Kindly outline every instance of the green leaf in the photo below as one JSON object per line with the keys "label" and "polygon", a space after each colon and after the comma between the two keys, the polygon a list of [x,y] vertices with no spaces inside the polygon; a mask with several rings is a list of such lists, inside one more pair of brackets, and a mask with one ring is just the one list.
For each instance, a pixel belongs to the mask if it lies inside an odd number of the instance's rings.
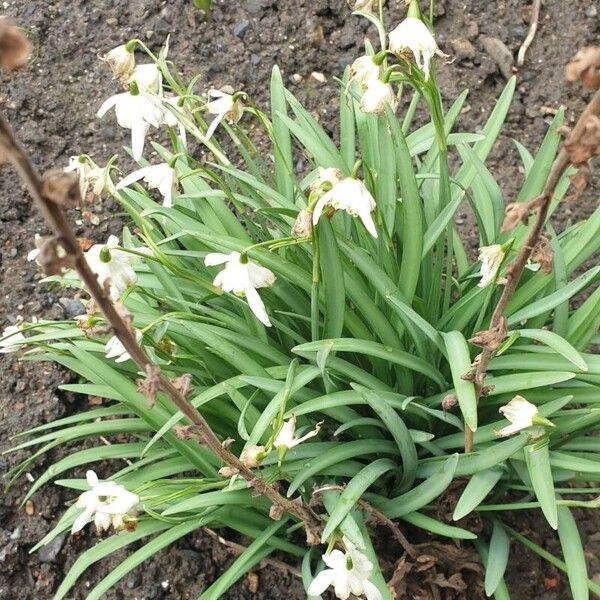
{"label": "green leaf", "polygon": [[536,497],[540,504],[545,517],[548,522],[553,529],[557,529],[558,523],[556,497],[554,489],[552,472],[549,457],[549,449],[547,440],[542,442],[526,446],[524,450],[527,468]]}
{"label": "green leaf", "polygon": [[569,582],[573,600],[587,600],[589,597],[587,568],[586,558],[576,522],[569,508],[561,505],[558,509],[558,534],[562,549],[563,555],[566,565]]}
{"label": "green leaf", "polygon": [[472,540],[477,538],[477,535],[465,529],[449,525],[441,522],[428,516],[418,512],[413,512],[400,517],[400,519],[414,526],[440,536],[456,539]]}
{"label": "green leaf", "polygon": [[493,530],[489,548],[489,552],[486,566],[485,577],[485,592],[488,597],[493,594],[501,583],[505,573],[508,562],[510,546],[509,538],[501,522],[494,519],[493,526]]}
{"label": "green leaf", "polygon": [[446,345],[448,359],[452,375],[454,386],[463,418],[467,427],[474,432],[476,431],[478,422],[477,408],[477,398],[474,383],[463,378],[472,371],[472,364],[467,343],[463,335],[458,331],[447,332],[442,334]]}
{"label": "green leaf", "polygon": [[454,521],[462,519],[475,509],[493,489],[502,476],[504,470],[497,468],[492,468],[475,473],[470,479],[462,493],[457,503],[452,517]]}

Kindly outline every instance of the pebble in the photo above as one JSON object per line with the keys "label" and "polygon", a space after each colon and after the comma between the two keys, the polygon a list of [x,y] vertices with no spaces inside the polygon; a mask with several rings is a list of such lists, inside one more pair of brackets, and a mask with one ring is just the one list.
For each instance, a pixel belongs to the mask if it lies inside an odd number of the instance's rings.
{"label": "pebble", "polygon": [[11,533],[10,538],[12,541],[20,539],[22,534],[22,530],[20,526],[19,526],[14,529],[15,530]]}
{"label": "pebble", "polygon": [[51,563],[55,561],[59,555],[66,538],[66,533],[56,537],[56,538],[47,544],[41,547],[38,551],[38,558],[40,562],[45,563]]}
{"label": "pebble", "polygon": [[500,39],[493,37],[484,37],[482,41],[484,47],[487,53],[497,65],[504,78],[508,80],[512,76],[513,72],[512,70],[514,62],[514,58],[512,53],[504,43]]}
{"label": "pebble", "polygon": [[587,9],[585,15],[591,18],[598,16],[598,9],[592,3]]}
{"label": "pebble", "polygon": [[451,41],[450,44],[455,54],[458,61],[469,59],[473,59],[476,54],[476,50],[472,43],[468,39],[464,38],[458,38]]}
{"label": "pebble", "polygon": [[247,31],[250,26],[250,21],[246,20],[245,20],[238,23],[234,26],[233,32],[235,36],[239,38],[243,38]]}
{"label": "pebble", "polygon": [[72,319],[79,315],[85,314],[86,310],[83,304],[79,301],[71,298],[64,297],[59,299],[59,303],[63,306],[65,317],[68,319]]}

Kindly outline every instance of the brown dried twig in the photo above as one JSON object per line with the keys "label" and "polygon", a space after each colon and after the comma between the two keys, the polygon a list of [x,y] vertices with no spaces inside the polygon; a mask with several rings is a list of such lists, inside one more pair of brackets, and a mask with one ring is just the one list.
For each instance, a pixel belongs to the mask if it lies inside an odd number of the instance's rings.
{"label": "brown dried twig", "polygon": [[[199,411],[188,401],[178,386],[163,375],[158,366],[150,361],[138,343],[128,322],[113,303],[89,266],[66,217],[64,208],[72,204],[73,177],[59,171],[46,178],[40,177],[27,154],[18,142],[7,120],[0,113],[0,152],[5,159],[11,162],[54,234],[56,246],[76,271],[96,305],[101,310],[115,335],[121,342],[129,355],[143,373],[151,373],[153,391],[162,391],[193,425],[200,439],[217,457],[238,472],[257,493],[266,497],[284,512],[290,514],[304,523],[309,544],[318,543],[320,524],[316,516],[300,502],[293,501],[284,497],[272,486],[245,465],[223,445]],[[0,48],[4,47],[2,36],[8,30],[0,28]],[[4,62],[0,61],[0,66],[10,63],[10,57],[4,56]],[[13,37],[15,28],[11,27],[7,32]]]}
{"label": "brown dried twig", "polygon": [[[529,206],[536,211],[536,219],[528,234],[526,239],[515,260],[508,268],[506,285],[493,313],[488,331],[501,330],[505,311],[517,287],[527,263],[538,244],[543,232],[549,208],[557,187],[568,167],[574,163],[573,157],[575,149],[581,145],[587,146],[588,141],[584,139],[588,130],[590,120],[597,119],[600,114],[600,90],[592,98],[564,143],[553,165],[548,179],[541,195],[530,202]],[[482,397],[485,387],[484,381],[489,363],[494,353],[492,346],[485,346],[481,353],[473,376],[478,400]],[[473,432],[465,425],[465,452],[473,452]]]}
{"label": "brown dried twig", "polygon": [[541,11],[542,0],[534,0],[532,7],[532,12],[530,26],[527,36],[520,48],[518,53],[517,64],[519,67],[523,66],[525,60],[525,56],[536,35],[539,22],[540,11]]}

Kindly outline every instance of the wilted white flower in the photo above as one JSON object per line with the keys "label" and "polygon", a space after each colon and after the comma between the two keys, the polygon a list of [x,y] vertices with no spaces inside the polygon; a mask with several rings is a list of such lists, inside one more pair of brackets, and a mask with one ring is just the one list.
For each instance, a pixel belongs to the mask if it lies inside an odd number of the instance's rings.
{"label": "wilted white flower", "polygon": [[[105,345],[105,357],[108,359],[114,359],[116,363],[124,362],[130,359],[131,357],[120,340],[117,336],[112,336]],[[142,341],[143,335],[141,331],[135,329],[135,337],[138,344]]]}
{"label": "wilted white flower", "polygon": [[261,461],[266,455],[265,451],[265,447],[261,445],[253,445],[255,446],[250,446],[243,449],[240,455],[240,460],[246,467],[250,468],[254,468],[258,467]]}
{"label": "wilted white flower", "polygon": [[430,73],[430,64],[434,55],[446,56],[439,49],[435,40],[432,34],[425,24],[419,19],[414,17],[408,17],[397,26],[394,30],[389,33],[389,50],[395,54],[399,54],[407,50],[411,51],[417,64],[423,71],[425,75],[425,79],[428,80]]}
{"label": "wilted white flower", "polygon": [[312,213],[306,209],[302,209],[299,213],[291,229],[291,236],[297,238],[309,238],[312,234]]}
{"label": "wilted white flower", "polygon": [[112,526],[117,530],[123,528],[125,524],[125,516],[135,517],[135,510],[140,501],[139,496],[129,491],[121,485],[111,481],[99,481],[94,471],[88,470],[86,474],[87,482],[91,489],[81,494],[77,500],[76,507],[85,509],[74,521],[71,532],[73,534],[83,529],[87,523],[93,519],[98,533],[107,530]]}
{"label": "wilted white flower", "polygon": [[271,326],[264,304],[257,291],[258,288],[271,287],[276,279],[275,275],[269,270],[251,261],[241,262],[239,252],[233,252],[229,254],[215,253],[208,254],[205,258],[205,265],[210,266],[225,264],[225,268],[214,279],[213,284],[227,292],[231,292],[240,297],[246,297],[249,307],[258,319],[267,326]]}
{"label": "wilted white flower", "polygon": [[509,436],[522,430],[536,425],[540,425],[554,427],[553,423],[540,415],[536,406],[521,396],[515,396],[507,405],[500,407],[499,411],[505,418],[511,422],[511,425],[505,427],[500,430],[495,432],[497,436],[504,437]]}
{"label": "wilted white flower", "polygon": [[135,67],[135,59],[133,49],[131,51],[127,49],[127,45],[123,44],[111,50],[102,56],[101,60],[105,62],[110,66],[114,78],[119,80],[124,84],[127,82]]}
{"label": "wilted white flower", "polygon": [[372,81],[379,79],[381,72],[381,66],[376,64],[371,56],[361,56],[354,61],[351,66],[350,69],[351,78],[355,81],[362,87],[366,87]]}
{"label": "wilted white flower", "polygon": [[0,353],[5,354],[15,352],[19,350],[23,347],[21,343],[26,339],[18,325],[10,325],[4,329],[0,338]]}
{"label": "wilted white flower", "polygon": [[318,167],[317,172],[317,178],[310,184],[310,191],[315,192],[325,188],[325,191],[328,191],[342,180],[342,176],[339,169],[331,167],[328,168]]}
{"label": "wilted white flower", "polygon": [[[86,155],[70,156],[68,166],[64,168],[64,172],[70,172],[77,171],[79,178],[80,193],[82,200],[90,200],[94,197],[100,197],[112,184],[110,177],[110,166],[102,168],[100,167]],[[86,197],[91,190],[91,198]]]}
{"label": "wilted white flower", "polygon": [[136,170],[120,181],[116,188],[118,190],[128,186],[141,179],[145,181],[149,189],[158,189],[164,200],[163,206],[168,207],[172,207],[172,198],[173,188],[176,182],[176,171],[167,163],[163,163],[156,165],[152,165]]}
{"label": "wilted white flower", "polygon": [[316,225],[325,207],[330,206],[337,210],[343,210],[354,217],[358,216],[367,230],[374,238],[378,237],[374,222],[371,214],[376,205],[375,201],[363,182],[354,178],[348,177],[338,183],[328,192],[321,197],[316,204],[313,214],[313,224]]}
{"label": "wilted white flower", "polygon": [[105,244],[94,244],[85,254],[86,259],[91,269],[97,276],[99,282],[102,287],[109,285],[110,295],[113,300],[118,300],[126,290],[128,286],[134,284],[137,280],[137,276],[130,263],[132,262],[134,256],[118,249],[119,240],[116,236],[111,235]]}
{"label": "wilted white flower", "polygon": [[386,104],[393,108],[395,106],[396,98],[392,86],[377,79],[366,82],[366,88],[362,96],[360,105],[363,112],[380,114],[384,112]]}
{"label": "wilted white flower", "polygon": [[294,414],[288,421],[284,422],[281,428],[277,434],[273,443],[273,446],[278,449],[281,448],[285,448],[290,449],[315,436],[319,433],[321,427],[321,423],[318,423],[315,428],[300,438],[295,438],[296,422],[296,418]]}
{"label": "wilted white flower", "polygon": [[367,600],[382,600],[382,596],[378,589],[370,580],[373,569],[372,563],[352,543],[345,535],[342,540],[345,547],[345,554],[336,548],[328,554],[323,555],[322,559],[329,568],[324,570],[317,575],[308,588],[308,595],[319,596],[329,587],[333,585],[336,596],[341,600],[347,600],[351,594],[357,597],[365,596]]}
{"label": "wilted white flower", "polygon": [[374,12],[373,8],[374,0],[349,0],[349,3],[353,11]]}
{"label": "wilted white flower", "polygon": [[498,244],[480,247],[478,258],[482,264],[480,273],[481,277],[478,287],[485,287],[494,281],[504,258],[505,254],[502,246]]}
{"label": "wilted white flower", "polygon": [[137,65],[132,72],[129,78],[128,82],[130,86],[133,81],[138,85],[140,90],[158,93],[162,86],[162,75],[160,70],[155,63]]}
{"label": "wilted white flower", "polygon": [[132,135],[132,153],[135,160],[139,160],[142,156],[146,136],[150,125],[158,128],[162,122],[164,117],[162,108],[153,97],[143,91],[139,91],[138,86],[134,82],[128,92],[120,93],[110,97],[104,102],[98,111],[97,116],[101,119],[110,108],[114,107],[118,123],[122,128],[131,129]]}
{"label": "wilted white flower", "polygon": [[209,113],[216,115],[209,127],[206,134],[206,140],[210,139],[220,122],[225,118],[232,124],[239,122],[243,113],[243,103],[238,99],[234,100],[234,96],[220,90],[212,89],[208,93],[209,99],[214,98],[207,103],[206,108]]}

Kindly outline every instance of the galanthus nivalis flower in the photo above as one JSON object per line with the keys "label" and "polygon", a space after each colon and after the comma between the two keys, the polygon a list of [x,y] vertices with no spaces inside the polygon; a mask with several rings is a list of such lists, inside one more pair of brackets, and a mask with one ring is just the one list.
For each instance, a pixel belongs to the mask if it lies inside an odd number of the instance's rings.
{"label": "galanthus nivalis flower", "polygon": [[19,350],[23,347],[21,343],[25,338],[18,325],[10,325],[4,329],[0,337],[0,354],[5,354],[15,352]]}
{"label": "galanthus nivalis flower", "polygon": [[[125,362],[131,358],[130,354],[126,350],[123,344],[117,336],[112,336],[105,345],[105,357],[108,359],[114,359],[116,363]],[[142,341],[143,335],[140,330],[135,330],[135,336],[138,344]]]}
{"label": "galanthus nivalis flower", "polygon": [[284,422],[281,428],[277,434],[273,443],[273,446],[278,449],[281,448],[285,448],[290,449],[319,434],[321,423],[318,423],[315,428],[300,438],[295,438],[296,422],[296,418],[293,414],[289,420]]}
{"label": "galanthus nivalis flower", "polygon": [[505,253],[502,246],[498,244],[480,247],[478,258],[482,264],[480,273],[481,277],[478,287],[485,287],[494,281],[496,277],[505,255]]}
{"label": "galanthus nivalis flower", "polygon": [[241,262],[240,252],[233,252],[229,254],[215,253],[208,254],[205,258],[206,266],[212,266],[225,264],[225,268],[214,279],[213,284],[227,292],[231,292],[240,297],[246,297],[249,307],[258,319],[267,326],[271,326],[264,304],[257,291],[258,288],[271,287],[276,279],[275,275],[269,270],[251,261]]}
{"label": "galanthus nivalis flower", "polygon": [[126,84],[135,67],[135,59],[133,49],[131,51],[127,49],[127,45],[123,44],[111,50],[102,56],[101,60],[105,62],[110,66],[114,78],[119,80],[122,84]]}
{"label": "galanthus nivalis flower", "polygon": [[139,497],[121,485],[111,481],[99,481],[94,471],[88,470],[86,474],[87,482],[91,489],[81,494],[77,500],[76,507],[85,509],[74,521],[71,532],[73,534],[83,529],[87,523],[93,519],[98,533],[109,529],[112,525],[116,530],[121,529],[125,526],[125,520],[126,516],[135,517],[135,510],[140,501]]}
{"label": "galanthus nivalis flower", "polygon": [[375,207],[375,201],[363,182],[354,178],[348,177],[338,183],[328,192],[321,197],[316,204],[313,214],[313,224],[316,225],[324,209],[329,205],[336,210],[343,210],[354,217],[358,216],[367,230],[374,238],[378,237],[374,222],[371,214]]}
{"label": "galanthus nivalis flower", "polygon": [[109,285],[110,295],[113,300],[118,300],[128,287],[137,282],[137,276],[130,263],[132,262],[134,256],[118,249],[119,240],[116,236],[111,235],[105,244],[94,244],[85,254],[88,264],[92,270],[97,276],[99,282],[102,287]]}
{"label": "galanthus nivalis flower", "polygon": [[149,189],[157,189],[163,197],[163,206],[168,207],[172,207],[172,196],[173,188],[176,182],[176,174],[174,169],[167,163],[162,163],[157,165],[152,165],[136,170],[120,181],[116,188],[118,190],[128,186],[141,179],[145,181]]}
{"label": "galanthus nivalis flower", "polygon": [[376,64],[371,56],[361,56],[353,62],[350,68],[351,79],[355,81],[362,87],[367,87],[370,82],[379,79],[381,72],[381,66]]}
{"label": "galanthus nivalis flower", "polygon": [[319,596],[332,585],[338,599],[347,600],[351,594],[357,597],[365,596],[367,600],[382,600],[382,595],[377,588],[370,580],[373,569],[372,563],[344,536],[343,541],[345,548],[345,554],[336,548],[328,554],[323,555],[322,559],[329,568],[322,571],[317,575],[308,588],[308,595]]}
{"label": "galanthus nivalis flower", "polygon": [[[90,200],[94,197],[100,197],[112,184],[109,173],[110,167],[101,168],[96,164],[86,155],[70,156],[68,166],[64,168],[64,172],[70,172],[77,171],[79,178],[80,195],[82,200]],[[91,192],[91,197],[88,197],[88,192]]]}
{"label": "galanthus nivalis flower", "polygon": [[162,75],[160,70],[155,63],[137,65],[132,72],[128,81],[130,85],[133,81],[138,85],[140,90],[144,90],[156,93],[158,93],[162,86]]}
{"label": "galanthus nivalis flower", "polygon": [[366,88],[361,99],[360,107],[363,112],[381,114],[385,111],[385,106],[388,105],[393,108],[396,102],[396,98],[392,86],[377,79],[366,82]]}
{"label": "galanthus nivalis flower", "polygon": [[331,167],[326,168],[318,167],[317,172],[317,178],[310,184],[310,192],[316,192],[320,190],[328,191],[343,179],[339,169]]}
{"label": "galanthus nivalis flower", "polygon": [[142,156],[146,136],[150,126],[159,127],[163,119],[163,110],[157,103],[156,99],[143,91],[139,91],[138,86],[134,82],[129,91],[112,96],[105,101],[98,111],[97,116],[101,119],[110,108],[114,107],[118,123],[122,128],[131,129],[132,135],[132,153],[135,160],[139,160]]}
{"label": "galanthus nivalis flower", "polygon": [[498,437],[506,437],[535,425],[554,427],[553,423],[540,415],[536,406],[528,401],[523,396],[515,396],[507,405],[500,407],[499,411],[511,424],[495,432]]}
{"label": "galanthus nivalis flower", "polygon": [[206,140],[210,139],[220,122],[225,118],[231,124],[237,123],[241,119],[243,112],[243,105],[239,99],[234,100],[234,96],[220,90],[212,89],[208,91],[208,97],[213,99],[208,102],[206,106],[208,113],[216,115],[209,127],[206,134]]}
{"label": "galanthus nivalis flower", "polygon": [[439,49],[435,40],[432,34],[425,24],[419,19],[414,17],[408,17],[397,26],[394,30],[389,33],[389,50],[396,54],[400,54],[408,49],[413,54],[415,61],[425,74],[425,80],[429,80],[430,70],[430,64],[434,55],[446,56]]}
{"label": "galanthus nivalis flower", "polygon": [[246,467],[250,468],[254,468],[258,467],[261,461],[266,455],[265,451],[265,447],[261,445],[257,445],[253,446],[250,446],[243,449],[240,455],[240,460]]}

